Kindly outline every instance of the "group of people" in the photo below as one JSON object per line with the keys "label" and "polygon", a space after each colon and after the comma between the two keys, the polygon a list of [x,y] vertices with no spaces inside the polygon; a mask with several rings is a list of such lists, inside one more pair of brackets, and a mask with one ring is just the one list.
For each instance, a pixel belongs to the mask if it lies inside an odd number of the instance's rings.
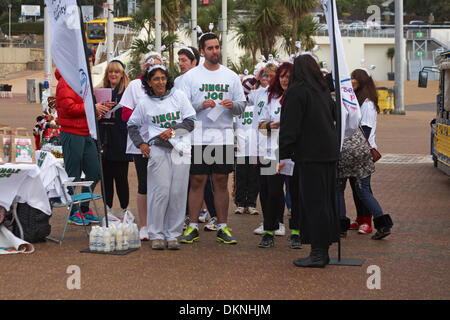
{"label": "group of people", "polygon": [[[112,88],[112,101],[98,102],[96,106],[102,154],[106,202],[109,212],[113,205],[114,185],[124,214],[128,209],[129,200],[128,163],[134,161],[138,180],[137,205],[141,240],[151,240],[152,250],[179,249],[180,243],[191,244],[200,239],[199,222],[205,222],[205,206],[213,217],[210,230],[217,231],[217,242],[236,245],[237,241],[228,225],[229,197],[228,183],[230,173],[235,172],[235,214],[258,214],[257,199],[259,193],[263,222],[257,233],[263,235],[258,245],[262,249],[274,246],[275,235],[284,233],[284,216],[286,201],[290,209],[290,248],[298,249],[303,244],[312,244],[309,257],[296,260],[294,264],[301,267],[323,267],[329,262],[328,247],[351,228],[367,233],[371,233],[372,217],[376,231],[372,239],[381,239],[389,235],[393,223],[388,214],[384,214],[371,189],[370,180],[374,167],[368,144],[375,148],[377,104],[375,84],[367,70],[357,69],[352,74],[352,84],[361,108],[361,129],[343,141],[342,152],[336,124],[338,112],[327,82],[314,56],[309,52],[299,54],[293,62],[268,61],[255,72],[255,76],[241,77],[220,63],[221,51],[219,40],[214,33],[204,33],[199,39],[199,51],[192,47],[183,47],[177,52],[181,75],[173,81],[159,52],[150,51],[141,60],[142,75],[131,82],[125,72],[125,65],[119,58],[109,61],[101,87]],[[80,180],[81,172],[96,184],[100,178],[96,144],[90,137],[81,99],[70,89],[62,78],[57,76],[59,80],[56,96],[65,167],[70,176]],[[100,219],[87,207],[74,208],[70,220],[74,224],[98,223]],[[358,216],[352,225],[346,215],[344,193],[346,180],[350,181]],[[291,173],[284,172],[290,163],[295,164]]]}

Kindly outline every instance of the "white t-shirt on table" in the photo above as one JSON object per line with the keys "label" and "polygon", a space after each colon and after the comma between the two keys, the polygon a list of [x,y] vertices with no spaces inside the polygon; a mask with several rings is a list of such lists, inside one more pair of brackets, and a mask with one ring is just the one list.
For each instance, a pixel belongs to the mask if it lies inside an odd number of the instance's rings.
{"label": "white t-shirt on table", "polygon": [[[234,145],[233,122],[233,111],[218,104],[227,99],[234,102],[237,101],[245,102],[246,100],[243,88],[238,75],[226,67],[220,65],[219,70],[211,71],[205,68],[202,64],[185,73],[182,80],[182,89],[186,94],[192,104],[200,104],[209,99],[216,101],[216,107],[212,108],[203,109],[197,113],[197,122],[196,127],[192,133],[192,145]],[[216,118],[215,121],[210,118]]]}

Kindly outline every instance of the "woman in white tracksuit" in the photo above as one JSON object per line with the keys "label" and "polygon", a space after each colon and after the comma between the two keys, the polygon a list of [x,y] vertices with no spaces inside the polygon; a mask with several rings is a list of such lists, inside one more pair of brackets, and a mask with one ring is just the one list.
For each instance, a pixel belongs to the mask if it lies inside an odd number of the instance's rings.
{"label": "woman in white tracksuit", "polygon": [[[182,233],[185,212],[190,163],[190,155],[191,149],[189,132],[193,131],[196,112],[183,92],[174,88],[168,72],[164,66],[154,65],[147,70],[141,79],[147,94],[139,100],[138,104],[128,122],[129,135],[135,146],[141,150],[143,156],[149,159],[147,169],[147,224],[150,240],[152,240],[152,249],[160,250],[164,249],[166,240],[168,249],[176,250],[180,248],[177,239]],[[148,129],[150,141],[145,141],[139,132],[141,127]]]}

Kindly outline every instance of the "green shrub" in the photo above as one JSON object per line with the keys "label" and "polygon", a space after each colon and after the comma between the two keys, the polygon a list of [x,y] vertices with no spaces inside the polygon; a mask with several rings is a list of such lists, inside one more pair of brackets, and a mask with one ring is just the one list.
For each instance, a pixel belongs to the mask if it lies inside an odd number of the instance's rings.
{"label": "green shrub", "polygon": [[[36,34],[43,35],[44,31],[44,22],[28,22],[24,23],[11,23],[11,35],[30,34]],[[7,34],[9,29],[9,24],[4,22],[1,26],[2,31]]]}

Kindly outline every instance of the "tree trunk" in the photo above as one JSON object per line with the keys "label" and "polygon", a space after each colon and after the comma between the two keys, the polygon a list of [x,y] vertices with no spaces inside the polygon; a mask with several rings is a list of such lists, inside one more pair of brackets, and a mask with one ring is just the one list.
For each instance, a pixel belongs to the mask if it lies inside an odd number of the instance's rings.
{"label": "tree trunk", "polygon": [[291,54],[296,52],[296,49],[295,44],[297,40],[298,22],[298,21],[295,15],[294,16],[293,21],[292,32],[291,49]]}

